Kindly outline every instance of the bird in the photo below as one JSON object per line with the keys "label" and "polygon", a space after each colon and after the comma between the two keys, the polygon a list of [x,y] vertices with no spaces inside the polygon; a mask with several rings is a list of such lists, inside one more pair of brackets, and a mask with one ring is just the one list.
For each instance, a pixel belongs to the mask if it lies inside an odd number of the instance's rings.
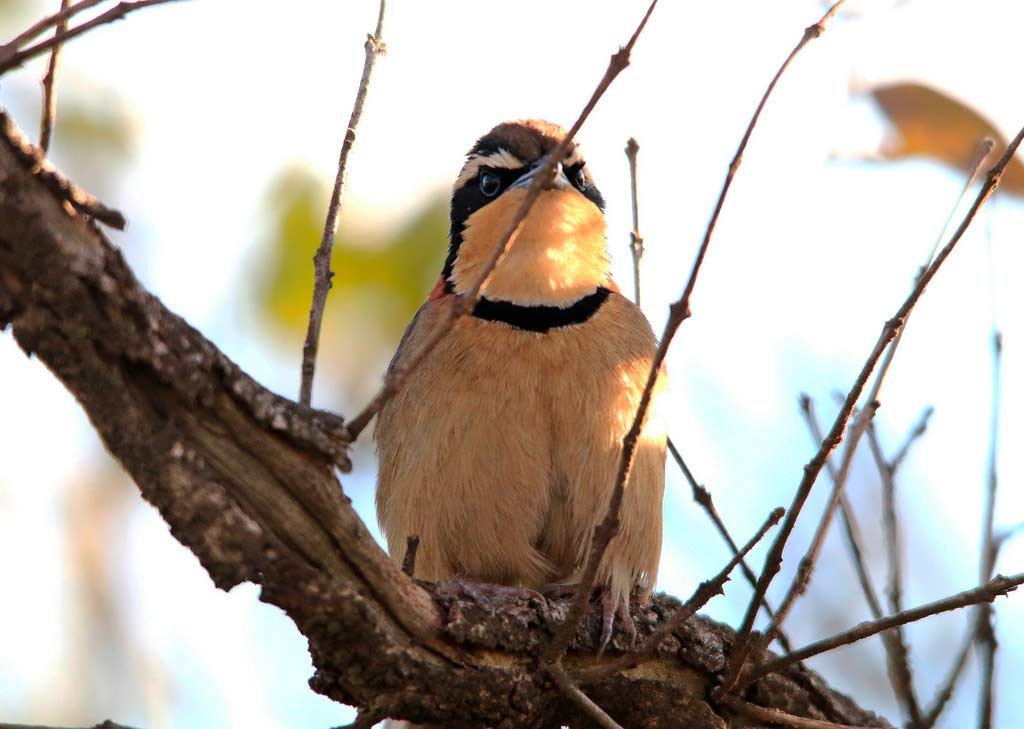
{"label": "bird", "polygon": [[[590,551],[594,529],[607,512],[625,434],[632,424],[657,346],[657,340],[642,310],[619,291],[611,276],[606,237],[605,202],[575,141],[545,184],[508,251],[479,292],[479,299],[408,375],[403,387],[382,407],[374,433],[379,462],[376,501],[378,519],[392,559],[402,562],[409,536],[419,537],[414,576],[430,582],[469,581],[554,593],[574,590]],[[478,139],[469,151],[451,191],[449,247],[439,279],[405,331],[388,371],[404,366],[459,296],[467,296],[526,195],[528,186],[567,133],[561,126],[535,119],[502,122]],[[646,602],[654,588],[661,554],[666,435],[664,412],[666,378],[662,370],[640,435],[620,514],[620,528],[606,552],[596,579],[602,607],[601,650],[607,644],[616,615],[629,623],[631,595]]]}

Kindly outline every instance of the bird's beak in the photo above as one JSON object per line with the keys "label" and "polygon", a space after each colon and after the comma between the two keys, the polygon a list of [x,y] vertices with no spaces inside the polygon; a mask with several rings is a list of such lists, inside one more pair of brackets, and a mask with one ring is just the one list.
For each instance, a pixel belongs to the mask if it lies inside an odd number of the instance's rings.
{"label": "bird's beak", "polygon": [[[512,184],[509,189],[520,188],[528,188],[532,183],[536,175],[548,160],[550,156],[544,156],[535,162],[528,172],[525,173]],[[549,189],[572,189],[572,186],[563,169],[562,163],[557,164],[554,178],[548,186]]]}

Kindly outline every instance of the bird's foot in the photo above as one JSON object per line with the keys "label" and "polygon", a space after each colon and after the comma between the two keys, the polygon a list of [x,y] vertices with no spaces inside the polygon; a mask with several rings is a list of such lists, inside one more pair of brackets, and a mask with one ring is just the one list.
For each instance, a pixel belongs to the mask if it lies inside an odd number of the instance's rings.
{"label": "bird's foot", "polygon": [[603,588],[600,599],[602,611],[602,629],[597,653],[598,657],[602,656],[612,637],[615,625],[615,618],[618,617],[622,629],[630,638],[630,648],[636,645],[637,631],[630,612],[629,603],[629,598],[620,599],[608,588]]}
{"label": "bird's foot", "polygon": [[447,581],[439,582],[437,588],[439,593],[469,598],[479,603],[484,603],[495,598],[517,598],[526,601],[534,600],[544,602],[544,596],[536,590],[525,587],[473,581],[461,577],[457,577]]}

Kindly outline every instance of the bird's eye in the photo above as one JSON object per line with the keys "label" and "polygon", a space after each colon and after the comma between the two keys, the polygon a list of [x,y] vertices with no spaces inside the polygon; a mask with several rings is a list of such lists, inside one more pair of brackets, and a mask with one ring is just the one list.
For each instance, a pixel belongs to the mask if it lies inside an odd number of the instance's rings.
{"label": "bird's eye", "polygon": [[570,171],[570,182],[578,189],[582,190],[586,185],[586,179],[583,166],[579,165]]}
{"label": "bird's eye", "polygon": [[482,194],[487,197],[493,197],[498,194],[501,188],[501,181],[498,176],[490,172],[484,172],[480,175],[479,188]]}

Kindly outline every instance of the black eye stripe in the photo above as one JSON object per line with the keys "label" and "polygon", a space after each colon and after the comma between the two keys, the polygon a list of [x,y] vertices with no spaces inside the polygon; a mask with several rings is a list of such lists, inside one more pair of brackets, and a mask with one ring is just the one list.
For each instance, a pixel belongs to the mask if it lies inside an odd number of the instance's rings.
{"label": "black eye stripe", "polygon": [[[529,166],[511,168],[480,166],[474,178],[466,181],[453,191],[450,212],[449,250],[442,271],[442,275],[447,291],[452,292],[451,276],[458,250],[462,241],[462,232],[466,222],[471,215],[499,196],[505,190],[529,170]],[[603,212],[605,208],[604,199],[595,185],[589,181],[581,187],[575,185],[574,176],[585,169],[585,162],[580,161],[565,169],[565,174],[583,196],[590,200]],[[496,175],[502,182],[501,190],[493,196],[487,196],[480,190],[480,178],[485,173]]]}

